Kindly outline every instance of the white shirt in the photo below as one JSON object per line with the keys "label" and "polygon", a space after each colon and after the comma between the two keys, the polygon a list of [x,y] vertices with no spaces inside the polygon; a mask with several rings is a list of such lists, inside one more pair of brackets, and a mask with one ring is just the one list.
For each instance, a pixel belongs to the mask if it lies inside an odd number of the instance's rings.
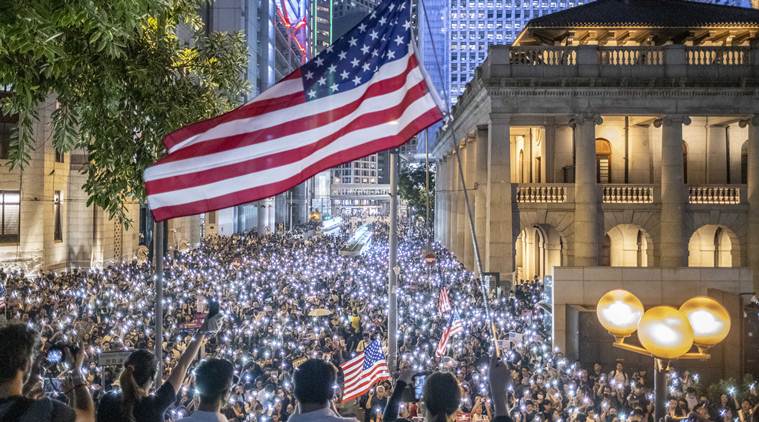
{"label": "white shirt", "polygon": [[228,422],[227,418],[222,414],[217,412],[203,411],[197,410],[192,413],[192,415],[181,419],[177,422]]}
{"label": "white shirt", "polygon": [[287,422],[357,422],[357,419],[353,418],[346,418],[335,414],[330,408],[326,407],[317,410],[301,414],[297,413],[291,415]]}

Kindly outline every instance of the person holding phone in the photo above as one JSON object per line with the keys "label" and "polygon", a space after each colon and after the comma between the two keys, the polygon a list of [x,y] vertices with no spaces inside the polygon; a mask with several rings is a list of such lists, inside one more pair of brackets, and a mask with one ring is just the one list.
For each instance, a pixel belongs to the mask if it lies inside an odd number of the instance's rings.
{"label": "person holding phone", "polygon": [[97,417],[97,422],[163,422],[164,414],[170,405],[176,400],[176,396],[182,386],[189,367],[196,357],[202,344],[208,334],[219,330],[221,322],[221,317],[217,306],[209,306],[209,314],[171,372],[168,378],[153,394],[149,393],[156,375],[157,367],[157,359],[155,355],[146,349],[139,349],[131,353],[124,364],[124,368],[119,378],[121,390],[105,395],[101,400],[98,408]]}
{"label": "person holding phone", "polygon": [[38,333],[24,324],[10,324],[0,329],[0,370],[0,421],[33,422],[57,421],[66,422],[90,422],[95,420],[95,408],[86,383],[81,372],[81,367],[85,357],[84,349],[79,347],[73,355],[67,348],[65,357],[71,369],[65,375],[62,390],[73,407],[42,395],[41,379],[35,374],[34,353],[38,345]]}

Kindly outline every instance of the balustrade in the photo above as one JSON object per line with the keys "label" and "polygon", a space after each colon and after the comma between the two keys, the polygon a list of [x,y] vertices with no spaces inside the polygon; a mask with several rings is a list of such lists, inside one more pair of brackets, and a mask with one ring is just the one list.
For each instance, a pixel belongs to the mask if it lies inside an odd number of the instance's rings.
{"label": "balustrade", "polygon": [[603,203],[618,204],[648,204],[654,202],[654,189],[653,185],[616,184],[615,184],[601,184],[602,194],[602,199]]}
{"label": "balustrade", "polygon": [[599,47],[600,61],[602,65],[630,66],[637,65],[664,65],[664,50],[659,47]]}
{"label": "balustrade", "polygon": [[516,190],[516,198],[518,203],[566,203],[567,195],[565,186],[552,184],[537,184],[535,185],[519,185]]}
{"label": "balustrade", "polygon": [[547,65],[551,66],[576,65],[576,50],[571,47],[541,47],[512,47],[509,51],[509,63],[523,65]]}
{"label": "balustrade", "polygon": [[687,60],[687,64],[692,65],[706,66],[717,65],[745,65],[749,64],[749,48],[736,46],[719,46],[715,47],[686,47]]}
{"label": "balustrade", "polygon": [[741,192],[739,186],[721,185],[688,186],[689,199],[689,203],[694,204],[739,204],[741,201]]}

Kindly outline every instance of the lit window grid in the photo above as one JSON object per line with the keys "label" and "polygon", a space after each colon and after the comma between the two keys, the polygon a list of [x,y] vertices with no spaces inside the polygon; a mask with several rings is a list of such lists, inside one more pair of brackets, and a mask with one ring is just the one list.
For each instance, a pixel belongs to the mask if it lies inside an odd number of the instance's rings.
{"label": "lit window grid", "polygon": [[536,0],[532,1],[512,0],[491,1],[469,0],[450,0],[448,49],[450,56],[449,67],[451,100],[454,104],[458,96],[462,94],[467,83],[473,76],[475,68],[486,58],[489,44],[510,44],[529,20],[541,16],[586,3],[589,0],[556,1]]}

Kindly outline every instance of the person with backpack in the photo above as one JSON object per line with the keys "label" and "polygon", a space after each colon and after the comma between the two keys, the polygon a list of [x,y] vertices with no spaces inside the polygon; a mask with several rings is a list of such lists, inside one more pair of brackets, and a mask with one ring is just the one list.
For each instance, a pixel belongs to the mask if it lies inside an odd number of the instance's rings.
{"label": "person with backpack", "polygon": [[35,352],[38,348],[39,336],[37,332],[25,324],[10,324],[0,329],[0,392],[0,422],[93,422],[95,418],[95,407],[86,382],[80,370],[86,354],[82,347],[73,350],[66,346],[65,355],[70,369],[64,374],[65,378],[61,390],[68,399],[71,406],[57,400],[42,396],[41,380],[38,375],[32,376],[35,359]]}

